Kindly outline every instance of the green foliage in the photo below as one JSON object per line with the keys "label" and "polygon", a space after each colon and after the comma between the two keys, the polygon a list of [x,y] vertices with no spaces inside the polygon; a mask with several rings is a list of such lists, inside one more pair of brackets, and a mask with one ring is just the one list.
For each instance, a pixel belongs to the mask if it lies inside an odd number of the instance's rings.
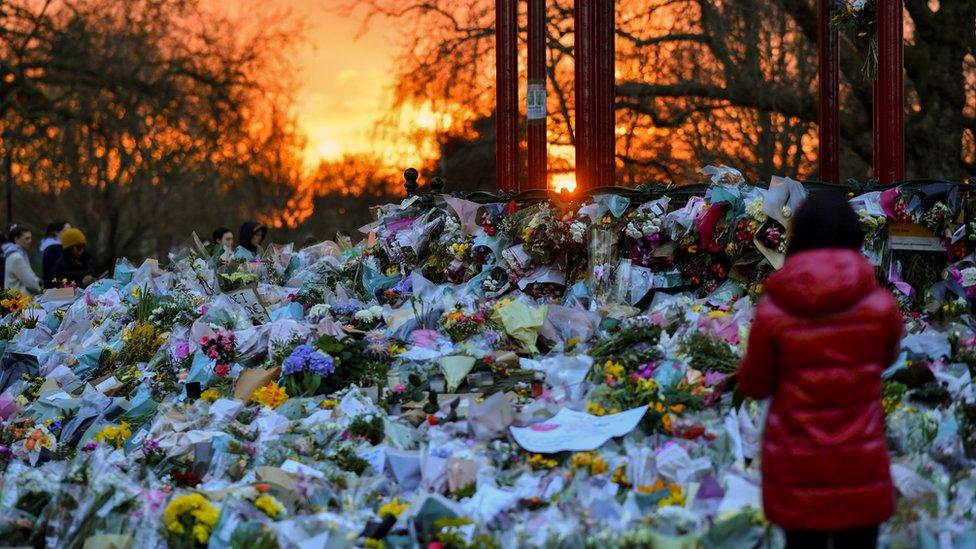
{"label": "green foliage", "polygon": [[388,368],[388,363],[371,360],[367,352],[366,343],[361,339],[346,338],[340,341],[333,336],[324,336],[315,343],[314,347],[319,351],[331,355],[334,360],[335,371],[323,380],[319,392],[323,394],[330,394],[353,385],[362,387],[375,385],[378,380],[385,379]]}
{"label": "green foliage", "polygon": [[373,415],[369,416],[361,416],[354,419],[348,428],[349,434],[356,438],[367,440],[374,445],[380,444],[385,437],[385,427],[382,417],[378,415]]}
{"label": "green foliage", "polygon": [[680,347],[681,351],[690,358],[690,367],[705,372],[735,373],[740,358],[733,351],[730,345],[719,337],[704,332],[694,331],[685,338]]}

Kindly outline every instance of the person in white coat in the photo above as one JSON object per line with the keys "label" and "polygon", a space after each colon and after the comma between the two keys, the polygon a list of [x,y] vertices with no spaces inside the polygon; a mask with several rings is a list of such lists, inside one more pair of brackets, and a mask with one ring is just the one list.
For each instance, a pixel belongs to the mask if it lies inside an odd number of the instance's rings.
{"label": "person in white coat", "polygon": [[41,292],[41,281],[31,268],[28,252],[32,242],[32,232],[24,226],[14,225],[9,229],[8,242],[4,244],[2,248],[5,265],[4,287],[11,290],[17,290],[27,295],[35,295]]}

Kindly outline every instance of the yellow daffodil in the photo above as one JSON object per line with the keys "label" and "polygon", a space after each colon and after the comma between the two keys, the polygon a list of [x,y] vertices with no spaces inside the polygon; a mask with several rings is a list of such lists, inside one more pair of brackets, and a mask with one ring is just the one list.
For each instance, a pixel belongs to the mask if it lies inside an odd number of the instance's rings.
{"label": "yellow daffodil", "polygon": [[276,408],[288,400],[288,395],[283,387],[279,387],[276,381],[273,381],[255,391],[251,398],[252,401],[261,405],[272,409]]}

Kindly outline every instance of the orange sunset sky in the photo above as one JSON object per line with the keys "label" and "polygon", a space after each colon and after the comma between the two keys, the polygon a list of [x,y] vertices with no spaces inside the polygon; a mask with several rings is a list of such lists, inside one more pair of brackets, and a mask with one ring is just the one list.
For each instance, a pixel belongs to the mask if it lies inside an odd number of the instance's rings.
{"label": "orange sunset sky", "polygon": [[[392,58],[397,50],[397,38],[393,21],[377,18],[372,20],[367,30],[361,34],[363,11],[359,10],[347,16],[349,0],[266,0],[257,5],[273,6],[302,26],[304,40],[295,45],[290,60],[297,73],[292,76],[297,84],[294,109],[297,120],[307,137],[307,162],[312,166],[322,159],[334,159],[345,153],[365,152],[378,145],[366,135],[374,124],[380,111],[388,108]],[[236,0],[207,0],[217,9],[234,18],[246,15],[251,2]]]}

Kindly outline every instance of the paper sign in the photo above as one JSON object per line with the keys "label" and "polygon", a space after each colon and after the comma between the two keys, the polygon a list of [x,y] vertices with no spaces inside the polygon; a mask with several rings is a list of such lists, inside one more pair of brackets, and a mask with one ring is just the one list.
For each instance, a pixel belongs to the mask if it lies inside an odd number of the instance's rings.
{"label": "paper sign", "polygon": [[654,273],[651,269],[631,264],[629,282],[629,304],[634,305],[646,296],[649,291],[655,286],[655,277]]}
{"label": "paper sign", "polygon": [[546,119],[547,112],[546,105],[546,84],[545,79],[531,79],[528,83],[526,101],[527,121],[542,121]]}
{"label": "paper sign", "polygon": [[511,427],[510,431],[518,444],[527,451],[546,454],[568,451],[591,451],[600,447],[612,438],[625,435],[634,429],[643,417],[649,407],[643,406],[620,413],[602,416],[596,416],[564,408],[549,420],[525,428]]}
{"label": "paper sign", "polygon": [[255,289],[253,287],[237,290],[226,294],[231,300],[245,308],[248,313],[257,324],[262,324],[270,323],[271,319],[267,311],[262,303]]}
{"label": "paper sign", "polygon": [[280,371],[280,367],[276,367],[269,370],[261,368],[253,368],[245,369],[240,375],[234,389],[234,398],[243,402],[249,402],[255,391],[276,378]]}
{"label": "paper sign", "polygon": [[43,297],[48,301],[70,301],[74,299],[75,289],[73,288],[54,288],[46,290],[43,294]]}
{"label": "paper sign", "polygon": [[923,226],[913,223],[890,223],[888,231],[890,249],[895,250],[920,251],[936,251],[943,252],[944,248],[939,239]]}

